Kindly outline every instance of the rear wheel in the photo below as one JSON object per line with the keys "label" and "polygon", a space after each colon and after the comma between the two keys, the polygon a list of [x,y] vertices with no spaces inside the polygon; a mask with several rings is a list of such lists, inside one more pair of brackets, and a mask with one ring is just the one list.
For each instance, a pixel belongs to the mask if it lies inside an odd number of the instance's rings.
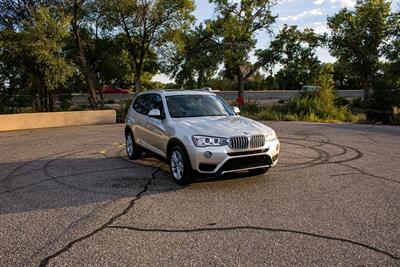
{"label": "rear wheel", "polygon": [[268,172],[269,168],[259,168],[257,169],[253,169],[249,170],[249,173],[253,175],[259,175],[264,174]]}
{"label": "rear wheel", "polygon": [[190,183],[192,179],[191,174],[192,176],[192,171],[190,161],[188,157],[183,148],[179,145],[176,145],[170,150],[169,155],[169,163],[172,176],[176,184],[183,185]]}
{"label": "rear wheel", "polygon": [[140,158],[140,157],[142,153],[141,149],[135,144],[133,133],[130,131],[128,131],[126,135],[126,149],[128,157],[132,160]]}

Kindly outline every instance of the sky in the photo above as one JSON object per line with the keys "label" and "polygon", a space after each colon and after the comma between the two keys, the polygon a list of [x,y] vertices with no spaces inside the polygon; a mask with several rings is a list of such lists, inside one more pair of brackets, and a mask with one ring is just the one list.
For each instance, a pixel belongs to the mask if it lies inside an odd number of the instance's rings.
{"label": "sky", "polygon": [[[292,25],[298,25],[299,29],[308,28],[313,28],[318,33],[323,33],[327,32],[327,17],[335,14],[341,9],[345,7],[350,9],[354,8],[356,0],[278,0],[278,4],[272,10],[274,15],[278,15],[276,22],[273,26],[275,34],[279,33],[279,29],[285,24]],[[207,0],[195,0],[196,4],[196,8],[194,15],[197,19],[196,23],[200,23],[203,21],[214,17],[214,6]],[[261,32],[257,34],[257,48],[267,48],[271,38],[268,34]],[[334,62],[335,58],[330,55],[328,49],[318,49],[317,54],[319,58],[322,62]],[[154,78],[155,81],[168,82],[172,81],[165,75],[156,75]],[[400,0],[392,0],[392,10],[400,10]]]}

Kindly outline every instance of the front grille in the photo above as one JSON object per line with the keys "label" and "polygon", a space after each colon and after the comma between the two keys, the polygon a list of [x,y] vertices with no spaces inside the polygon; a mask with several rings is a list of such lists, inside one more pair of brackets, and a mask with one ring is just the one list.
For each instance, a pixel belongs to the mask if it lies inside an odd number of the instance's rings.
{"label": "front grille", "polygon": [[249,141],[248,137],[244,136],[238,136],[236,137],[231,137],[229,140],[229,144],[230,148],[235,149],[247,149],[249,146]]}
{"label": "front grille", "polygon": [[265,143],[265,136],[263,135],[255,135],[250,138],[246,136],[241,136],[231,137],[229,140],[229,144],[230,148],[235,150],[252,148],[256,148],[263,147]]}
{"label": "front grille", "polygon": [[263,147],[265,143],[265,136],[263,135],[255,135],[251,137],[250,146],[252,148],[254,148]]}

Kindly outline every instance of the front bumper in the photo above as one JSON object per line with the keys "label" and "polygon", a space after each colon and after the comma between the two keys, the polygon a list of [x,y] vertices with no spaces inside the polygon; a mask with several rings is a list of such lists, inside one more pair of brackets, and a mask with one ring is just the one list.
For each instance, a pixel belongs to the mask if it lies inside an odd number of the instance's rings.
{"label": "front bumper", "polygon": [[[233,150],[227,146],[221,147],[207,147],[203,148],[192,146],[188,149],[188,152],[191,163],[193,169],[200,173],[209,174],[221,174],[246,170],[262,168],[268,168],[277,165],[280,149],[280,145],[279,140],[273,140],[271,141],[267,141],[263,147],[250,149],[237,150]],[[206,158],[204,154],[206,152],[211,152],[212,156],[210,158]]]}

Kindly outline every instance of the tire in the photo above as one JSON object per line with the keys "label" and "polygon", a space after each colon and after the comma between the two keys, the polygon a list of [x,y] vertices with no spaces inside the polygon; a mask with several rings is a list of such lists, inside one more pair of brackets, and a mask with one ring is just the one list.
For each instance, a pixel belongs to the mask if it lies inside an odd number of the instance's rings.
{"label": "tire", "polygon": [[171,173],[173,179],[176,184],[180,185],[184,185],[189,184],[192,180],[192,170],[190,160],[186,152],[183,147],[179,145],[176,145],[172,147],[173,148],[169,151],[169,155],[168,159]]}
{"label": "tire", "polygon": [[252,169],[248,171],[251,175],[260,175],[264,174],[268,172],[269,168],[260,168],[256,169]]}
{"label": "tire", "polygon": [[134,137],[132,131],[128,131],[126,135],[126,151],[129,158],[129,159],[134,160],[140,158],[140,157],[142,154],[142,150],[135,144]]}

